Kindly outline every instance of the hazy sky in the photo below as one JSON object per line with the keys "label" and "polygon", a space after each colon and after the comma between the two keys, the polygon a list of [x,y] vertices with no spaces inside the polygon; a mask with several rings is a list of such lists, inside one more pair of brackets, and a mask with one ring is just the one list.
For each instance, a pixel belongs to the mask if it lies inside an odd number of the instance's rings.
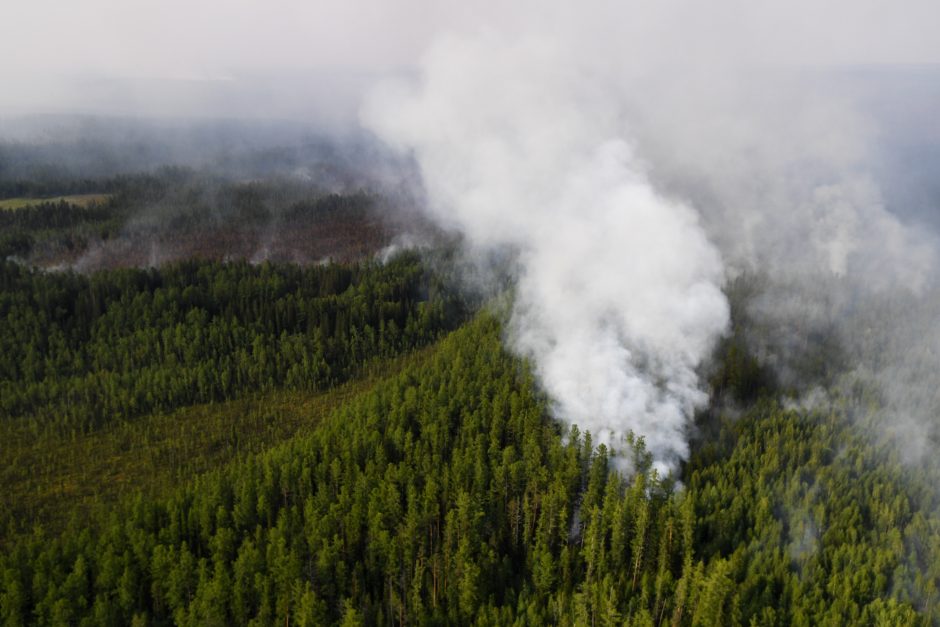
{"label": "hazy sky", "polygon": [[[354,108],[360,92],[380,73],[411,68],[437,32],[517,25],[543,16],[543,3],[452,0],[225,0],[10,0],[0,3],[0,81],[0,112],[90,111],[136,113],[263,115],[303,116],[304,109],[331,110]],[[599,24],[572,8],[554,8],[587,29],[608,28],[620,33],[630,54],[660,64],[681,65],[693,60],[771,64],[940,63],[940,3],[935,0],[840,0],[825,2],[806,0],[718,0],[706,3],[687,0],[637,0],[611,3],[620,19]]]}

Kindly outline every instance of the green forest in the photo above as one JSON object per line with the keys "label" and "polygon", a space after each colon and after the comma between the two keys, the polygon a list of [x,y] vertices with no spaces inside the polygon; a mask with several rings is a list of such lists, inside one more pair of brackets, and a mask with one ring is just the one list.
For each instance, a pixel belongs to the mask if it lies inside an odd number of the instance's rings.
{"label": "green forest", "polygon": [[[827,411],[796,409],[748,347],[737,327],[717,349],[709,380],[713,402],[697,414],[690,457],[675,475],[659,476],[640,436],[622,442],[622,451],[594,445],[591,434],[556,422],[528,363],[505,350],[505,305],[459,296],[446,255],[401,254],[383,263],[373,257],[308,264],[201,257],[176,260],[154,267],[113,267],[84,272],[36,267],[21,261],[32,249],[71,238],[116,237],[148,189],[162,198],[170,172],[158,176],[53,190],[107,192],[110,200],[83,208],[56,202],[0,211],[4,258],[0,266],[0,619],[4,625],[879,625],[940,625],[940,493],[930,472],[901,463],[897,448],[872,436],[836,397]],[[302,189],[277,200],[270,185],[222,185],[221,199],[241,217],[258,207],[287,219],[357,221],[377,199],[367,194],[331,195]]]}

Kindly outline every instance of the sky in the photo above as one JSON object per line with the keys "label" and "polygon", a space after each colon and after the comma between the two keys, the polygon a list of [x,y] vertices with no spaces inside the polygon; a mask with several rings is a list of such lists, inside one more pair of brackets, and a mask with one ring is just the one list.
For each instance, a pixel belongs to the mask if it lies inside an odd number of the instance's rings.
{"label": "sky", "polygon": [[308,118],[321,116],[326,124],[351,122],[363,93],[383,76],[411,71],[439,33],[506,28],[513,30],[544,17],[545,11],[568,13],[563,19],[588,30],[608,27],[623,41],[622,50],[643,66],[661,69],[693,63],[727,65],[809,66],[940,63],[940,40],[935,33],[940,20],[940,4],[932,0],[836,0],[831,2],[719,0],[709,3],[680,0],[609,2],[623,18],[601,25],[572,6],[551,6],[529,0],[516,2],[437,0],[316,0],[303,2],[279,0],[33,0],[0,3],[0,81],[0,114],[89,112],[94,113]]}

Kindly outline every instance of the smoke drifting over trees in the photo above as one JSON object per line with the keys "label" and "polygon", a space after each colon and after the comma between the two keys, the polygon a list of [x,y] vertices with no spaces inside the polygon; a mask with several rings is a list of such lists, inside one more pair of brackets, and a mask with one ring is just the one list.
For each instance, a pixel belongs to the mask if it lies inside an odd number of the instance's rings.
{"label": "smoke drifting over trees", "polygon": [[[874,356],[871,336],[897,336],[890,315],[865,327],[865,342],[858,337],[858,314],[891,291],[904,296],[914,312],[935,281],[935,241],[889,208],[880,187],[885,171],[877,142],[879,123],[857,89],[818,69],[827,63],[868,61],[862,39],[875,26],[853,16],[840,49],[826,50],[773,36],[762,43],[751,31],[697,30],[673,23],[677,6],[642,11],[598,2],[575,13],[553,5],[528,20],[496,12],[483,29],[440,35],[424,55],[418,80],[385,83],[372,93],[363,110],[363,121],[387,142],[414,156],[422,172],[430,210],[444,225],[461,230],[476,250],[508,249],[514,252],[517,286],[510,330],[512,346],[532,360],[559,418],[579,424],[616,448],[628,432],[644,437],[661,468],[670,468],[687,454],[686,434],[692,414],[705,400],[698,372],[717,339],[728,329],[728,306],[720,288],[735,277],[761,277],[756,297],[745,306],[759,333],[749,332],[754,350],[794,390],[816,385],[799,366],[798,347],[809,334],[829,334],[850,361],[846,372],[869,373],[889,390],[902,366],[905,350]],[[748,11],[743,24],[768,24],[773,14]],[[903,49],[882,40],[879,54],[886,60]],[[809,71],[779,66],[796,61],[817,66]],[[729,7],[722,3],[712,17],[719,24]],[[893,419],[918,422],[928,416],[907,416]]]}
{"label": "smoke drifting over trees", "polygon": [[414,150],[425,180],[432,210],[465,232],[472,245],[482,248],[505,246],[517,251],[518,287],[511,325],[513,345],[532,359],[560,417],[590,430],[604,442],[619,446],[629,429],[644,437],[657,459],[667,464],[688,454],[683,434],[685,421],[705,397],[694,371],[727,324],[727,305],[721,292],[722,264],[689,207],[656,194],[617,124],[617,102],[603,96],[601,82],[584,78],[581,64],[568,62],[568,52],[545,38],[510,41],[495,37],[445,40],[434,48],[425,61],[424,83],[419,92],[379,94],[366,110],[366,119],[383,137]]}
{"label": "smoke drifting over trees", "polygon": [[[133,121],[96,123],[95,134],[111,138],[103,151],[79,138],[66,165],[77,173],[171,160],[202,165],[205,145],[224,146],[226,173],[255,173],[259,162],[239,158],[263,145],[291,145],[292,120],[345,139],[356,135],[355,112],[366,98],[361,120],[381,137],[417,158],[431,213],[479,249],[510,250],[515,260],[514,347],[533,361],[561,416],[580,423],[611,443],[633,428],[666,468],[685,455],[688,418],[703,401],[700,367],[729,323],[721,288],[742,275],[763,284],[746,307],[754,328],[746,335],[760,358],[786,383],[812,387],[799,366],[805,336],[826,334],[841,346],[845,371],[890,388],[903,388],[933,389],[922,373],[940,369],[940,356],[921,351],[915,368],[907,344],[934,330],[927,302],[935,288],[938,159],[932,113],[940,102],[940,77],[927,64],[940,62],[936,4],[926,0],[815,3],[803,0],[767,6],[721,0],[704,6],[678,0],[653,3],[594,1],[575,7],[559,2],[500,3],[330,1],[262,10],[249,4],[223,7],[205,2],[194,8],[174,0],[131,12],[109,0],[92,0],[52,12],[44,2],[12,4],[0,10],[4,23],[18,24],[0,46],[20,62],[3,67],[0,114],[72,112],[159,116],[229,116],[269,120],[258,133],[232,132],[232,123],[219,124],[209,136],[172,124],[177,141],[155,149]],[[43,162],[43,140],[24,132],[22,118],[0,120],[0,134]],[[889,410],[893,423],[929,424],[932,404],[925,401]],[[367,167],[384,184],[408,174],[369,156]],[[40,23],[70,55],[37,46],[33,26]],[[44,117],[40,120],[59,143],[70,131]],[[888,304],[906,302],[903,329]],[[21,168],[30,160],[9,159],[0,168]],[[263,161],[276,163],[285,155],[266,152]],[[397,76],[374,91],[377,80]]]}
{"label": "smoke drifting over trees", "polygon": [[940,440],[940,125],[940,5],[934,0],[716,1],[329,0],[281,2],[36,0],[3,3],[0,76],[0,561],[0,624],[82,624],[919,625],[940,625],[940,467],[932,454]]}

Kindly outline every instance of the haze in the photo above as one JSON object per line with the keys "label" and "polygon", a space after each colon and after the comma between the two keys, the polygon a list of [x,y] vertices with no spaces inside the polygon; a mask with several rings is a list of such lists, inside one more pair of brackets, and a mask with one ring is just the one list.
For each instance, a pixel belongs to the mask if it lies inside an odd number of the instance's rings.
{"label": "haze", "polygon": [[[62,6],[49,0],[0,8],[8,32],[0,40],[2,92],[0,109],[0,139],[63,141],[47,113],[103,116],[96,133],[111,132],[108,163],[126,164],[131,147],[113,117],[287,120],[339,136],[351,130],[401,150],[402,161],[413,159],[422,177],[414,198],[426,198],[428,213],[446,228],[457,229],[484,258],[513,250],[517,297],[512,314],[510,346],[530,359],[559,419],[589,427],[601,440],[618,447],[631,432],[644,437],[661,470],[671,470],[688,455],[690,418],[708,399],[700,371],[731,321],[722,286],[740,274],[762,273],[798,288],[770,291],[753,316],[782,329],[762,353],[785,375],[793,320],[851,320],[845,303],[883,300],[889,287],[922,294],[939,284],[937,238],[921,226],[937,222],[936,110],[940,109],[940,41],[934,36],[940,8],[929,0],[747,3],[743,0],[578,3],[527,0],[507,6],[497,2],[336,0],[312,3],[126,2],[91,0]],[[225,126],[218,133],[224,162],[231,162],[232,146],[278,146],[301,135],[293,126],[263,125],[263,140],[230,140],[245,129]],[[918,439],[929,413],[891,407],[889,422]],[[870,367],[861,348],[854,368],[895,384],[894,372],[913,371],[900,355],[890,369]],[[810,288],[834,280],[847,294],[832,307]],[[186,163],[200,163],[202,140],[168,154],[187,153]],[[74,141],[76,164],[88,162],[88,142]],[[353,162],[359,170],[381,170],[378,160]],[[181,140],[199,136],[196,124],[177,133]],[[936,389],[932,382],[914,381],[916,390]]]}
{"label": "haze", "polygon": [[[514,30],[532,20],[549,19],[544,13],[562,14],[566,23],[594,30],[600,26],[571,7],[548,7],[533,1],[513,3],[510,8],[492,0],[470,3],[453,0],[318,0],[314,2],[217,2],[85,0],[73,2],[41,1],[2,3],[0,23],[5,25],[0,42],[0,81],[0,114],[70,113],[267,118],[276,117],[318,122],[325,127],[354,123],[360,97],[379,76],[411,70],[437,32],[498,28]],[[646,70],[707,63],[782,66],[935,63],[940,61],[940,40],[935,35],[940,7],[929,0],[890,2],[884,0],[756,3],[731,0],[703,4],[674,0],[663,2],[634,2],[617,11],[626,18],[606,27],[616,30],[626,58],[639,62]]]}

